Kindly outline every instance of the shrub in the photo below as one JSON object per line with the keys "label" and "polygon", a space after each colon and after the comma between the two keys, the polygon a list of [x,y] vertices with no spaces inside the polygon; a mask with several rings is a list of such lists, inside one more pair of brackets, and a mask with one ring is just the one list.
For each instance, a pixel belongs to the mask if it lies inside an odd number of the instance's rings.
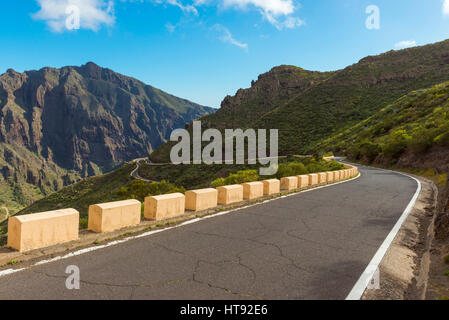
{"label": "shrub", "polygon": [[370,142],[364,142],[366,143],[362,143],[359,147],[360,155],[361,156],[365,157],[367,161],[372,162],[376,159],[376,158],[382,151],[381,147],[377,144]]}
{"label": "shrub", "polygon": [[393,159],[397,159],[405,150],[410,139],[410,137],[406,132],[405,130],[398,130],[389,135],[387,140],[383,146],[382,147],[382,151],[385,156]]}
{"label": "shrub", "polygon": [[238,171],[238,172],[234,174],[230,174],[228,177],[224,178],[219,178],[213,181],[212,180],[211,186],[216,187],[226,185],[241,184],[241,183],[258,181],[259,180],[259,176],[257,170],[244,170],[242,171]]}
{"label": "shrub", "polygon": [[292,166],[291,168],[288,164],[282,163],[280,164],[279,164],[277,173],[276,174],[276,178],[280,179],[281,178],[285,177],[292,176],[294,175],[293,170]]}
{"label": "shrub", "polygon": [[117,194],[120,199],[136,199],[142,202],[144,201],[145,197],[163,194],[175,193],[176,192],[185,193],[185,189],[182,187],[178,187],[164,180],[160,182],[148,182],[140,180],[134,180],[125,187],[120,188]]}
{"label": "shrub", "polygon": [[408,142],[408,147],[412,152],[417,153],[421,153],[427,151],[432,145],[434,140],[435,134],[435,130],[431,129],[419,128],[419,129],[415,131]]}
{"label": "shrub", "polygon": [[224,178],[219,178],[217,179],[213,181],[212,180],[211,186],[213,187],[217,187],[226,185],[226,179]]}
{"label": "shrub", "polygon": [[434,139],[434,143],[438,145],[445,146],[449,146],[449,132],[446,132],[440,135],[435,138]]}
{"label": "shrub", "polygon": [[293,175],[302,175],[308,173],[308,172],[304,164],[299,162],[291,162],[293,163],[289,163],[288,165],[291,169],[293,173]]}
{"label": "shrub", "polygon": [[88,218],[80,218],[79,221],[80,219],[79,223],[79,227],[82,231],[82,229],[87,229],[88,227]]}

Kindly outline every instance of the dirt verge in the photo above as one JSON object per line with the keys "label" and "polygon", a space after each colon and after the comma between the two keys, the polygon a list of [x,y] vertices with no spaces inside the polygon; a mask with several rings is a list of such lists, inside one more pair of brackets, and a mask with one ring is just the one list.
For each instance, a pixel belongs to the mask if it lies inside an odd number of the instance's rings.
{"label": "dirt verge", "polygon": [[434,237],[434,227],[436,215],[438,193],[438,189],[432,181],[418,176],[413,177],[419,179],[422,185],[422,190],[415,205],[400,230],[386,254],[379,267],[380,277],[380,289],[367,289],[362,298],[364,300],[420,300],[425,298],[428,287],[432,244]]}

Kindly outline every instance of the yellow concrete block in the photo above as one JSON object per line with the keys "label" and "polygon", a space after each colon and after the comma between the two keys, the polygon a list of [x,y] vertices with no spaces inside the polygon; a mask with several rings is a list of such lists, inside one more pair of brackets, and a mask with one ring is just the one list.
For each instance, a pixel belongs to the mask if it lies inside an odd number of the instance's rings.
{"label": "yellow concrete block", "polygon": [[294,190],[298,188],[298,178],[296,177],[285,177],[281,179],[281,190],[285,190],[290,191]]}
{"label": "yellow concrete block", "polygon": [[310,186],[317,185],[319,180],[318,179],[318,174],[308,174],[309,180],[309,184]]}
{"label": "yellow concrete block", "polygon": [[322,173],[318,173],[318,183],[321,184],[326,183],[327,181],[327,173],[325,172],[320,172]]}
{"label": "yellow concrete block", "polygon": [[225,205],[229,204],[243,201],[243,186],[241,185],[231,185],[227,186],[217,187],[218,195],[218,203],[221,204]]}
{"label": "yellow concrete block", "polygon": [[156,196],[147,197],[145,198],[144,213],[144,217],[147,219],[154,220],[158,221],[183,215],[185,212],[185,196],[180,193],[169,194]]}
{"label": "yellow concrete block", "polygon": [[298,179],[298,188],[305,188],[309,186],[309,176],[307,175],[301,175],[297,177]]}
{"label": "yellow concrete block", "polygon": [[186,202],[186,209],[194,211],[201,211],[209,209],[217,206],[218,200],[218,191],[212,187],[207,189],[193,190],[185,192]]}
{"label": "yellow concrete block", "polygon": [[271,180],[266,180],[262,181],[262,182],[264,186],[264,195],[270,195],[280,193],[280,180],[276,179],[269,179]]}
{"label": "yellow concrete block", "polygon": [[342,180],[346,179],[346,175],[345,170],[339,170],[340,174],[340,180]]}
{"label": "yellow concrete block", "polygon": [[333,182],[334,180],[334,173],[332,172],[328,172],[326,173],[327,175],[327,182]]}
{"label": "yellow concrete block", "polygon": [[73,209],[62,209],[53,211],[39,213],[12,217],[8,220],[8,238],[7,245],[12,248],[22,252],[45,247],[70,241],[78,239],[79,231],[79,214],[77,210]]}
{"label": "yellow concrete block", "polygon": [[249,200],[256,199],[262,197],[264,194],[264,184],[261,182],[251,182],[249,183],[244,183],[242,184],[243,188],[243,198]]}
{"label": "yellow concrete block", "polygon": [[340,179],[340,171],[333,171],[334,177],[334,181],[339,181]]}
{"label": "yellow concrete block", "polygon": [[100,233],[103,232],[109,232],[126,227],[138,225],[141,221],[141,202],[137,200],[125,200],[123,201],[119,201],[107,203],[91,205],[89,207],[88,229],[92,231]]}

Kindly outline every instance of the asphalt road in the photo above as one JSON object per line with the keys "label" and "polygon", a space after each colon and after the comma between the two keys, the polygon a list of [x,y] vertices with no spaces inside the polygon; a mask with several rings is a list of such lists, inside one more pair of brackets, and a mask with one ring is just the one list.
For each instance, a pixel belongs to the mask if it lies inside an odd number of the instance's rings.
{"label": "asphalt road", "polygon": [[[418,185],[414,180],[398,174],[370,168],[360,167],[362,176],[356,180],[292,196],[209,219],[63,260],[37,266],[0,278],[0,299],[221,299],[344,299],[348,294],[412,198]],[[79,266],[81,282],[79,290],[67,290],[65,269],[69,265]]]}

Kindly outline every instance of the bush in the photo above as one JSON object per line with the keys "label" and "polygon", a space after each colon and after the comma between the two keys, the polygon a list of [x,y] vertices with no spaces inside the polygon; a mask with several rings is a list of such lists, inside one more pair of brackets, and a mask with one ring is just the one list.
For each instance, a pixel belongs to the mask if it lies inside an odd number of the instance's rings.
{"label": "bush", "polygon": [[163,194],[175,193],[176,192],[185,193],[185,188],[180,188],[164,180],[160,182],[148,182],[140,180],[134,180],[125,187],[120,188],[117,194],[120,199],[136,199],[142,202],[144,201],[145,197]]}
{"label": "bush", "polygon": [[292,166],[291,168],[288,164],[282,163],[280,164],[279,164],[277,173],[276,174],[276,178],[280,179],[281,178],[285,177],[292,176],[294,175],[293,170]]}
{"label": "bush", "polygon": [[293,173],[293,175],[302,175],[308,173],[308,172],[304,164],[299,162],[293,162],[289,164],[288,164],[291,169]]}
{"label": "bush", "polygon": [[385,143],[382,147],[382,151],[385,156],[389,158],[396,159],[404,152],[408,144],[410,137],[405,130],[399,130],[389,135]]}
{"label": "bush", "polygon": [[446,132],[440,135],[435,138],[434,139],[434,143],[441,146],[449,146],[449,132]]}
{"label": "bush", "polygon": [[217,179],[213,181],[212,180],[211,186],[213,187],[217,187],[226,185],[226,179],[224,178],[219,178]]}
{"label": "bush", "polygon": [[79,221],[79,226],[80,230],[87,229],[88,227],[88,218],[80,218]]}
{"label": "bush", "polygon": [[360,145],[359,148],[360,155],[361,157],[365,157],[367,161],[372,162],[375,160],[378,155],[382,152],[382,148],[377,144],[370,142],[365,142]]}
{"label": "bush", "polygon": [[228,177],[224,178],[219,178],[213,181],[212,181],[211,185],[214,187],[222,186],[227,185],[239,184],[247,182],[251,182],[258,181],[259,179],[258,171],[256,170],[244,170],[242,171],[238,171],[238,172],[234,174],[230,174]]}
{"label": "bush", "polygon": [[421,153],[426,151],[431,147],[432,147],[435,135],[436,134],[434,129],[430,129],[420,128],[419,129],[415,131],[408,142],[408,147],[412,152],[417,153]]}

